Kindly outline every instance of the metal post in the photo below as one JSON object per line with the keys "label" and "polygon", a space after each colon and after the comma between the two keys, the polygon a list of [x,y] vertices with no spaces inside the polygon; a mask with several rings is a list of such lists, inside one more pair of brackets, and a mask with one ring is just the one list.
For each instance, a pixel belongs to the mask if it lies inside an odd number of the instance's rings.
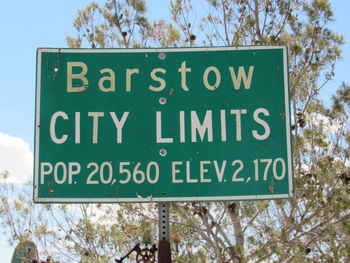
{"label": "metal post", "polygon": [[158,263],[171,263],[171,257],[170,238],[170,233],[169,214],[169,210],[170,204],[168,203],[159,203],[159,235],[158,256]]}

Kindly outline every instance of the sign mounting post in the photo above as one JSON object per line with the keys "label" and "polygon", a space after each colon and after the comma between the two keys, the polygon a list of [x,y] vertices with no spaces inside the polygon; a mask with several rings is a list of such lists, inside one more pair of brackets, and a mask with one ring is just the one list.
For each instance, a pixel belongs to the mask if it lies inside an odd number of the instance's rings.
{"label": "sign mounting post", "polygon": [[170,204],[168,203],[159,203],[159,208],[158,206],[159,214],[159,233],[158,254],[158,259],[159,263],[170,263],[171,261],[170,237],[170,221],[169,214]]}

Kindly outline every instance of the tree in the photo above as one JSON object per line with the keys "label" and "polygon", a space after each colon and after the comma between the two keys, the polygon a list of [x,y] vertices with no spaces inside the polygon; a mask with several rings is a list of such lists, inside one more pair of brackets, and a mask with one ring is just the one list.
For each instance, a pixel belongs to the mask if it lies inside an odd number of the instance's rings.
{"label": "tree", "polygon": [[[104,7],[93,3],[78,13],[73,25],[77,32],[77,37],[67,37],[68,46],[73,47],[177,47],[204,45],[209,46],[264,45],[287,45],[289,52],[290,86],[293,130],[293,151],[295,195],[289,200],[206,203],[174,203],[171,212],[173,259],[177,262],[224,262],[230,259],[234,262],[346,262],[350,257],[350,234],[349,183],[350,179],[349,156],[350,129],[349,125],[350,93],[349,85],[343,84],[331,100],[332,104],[328,109],[318,97],[320,90],[329,86],[329,82],[334,76],[334,65],[340,57],[340,46],[344,39],[326,26],[334,19],[330,4],[327,0],[283,0],[279,1],[265,0],[209,0],[203,1],[175,0],[170,2],[171,21],[158,21],[150,23],[146,16],[146,2],[142,0],[108,0]],[[157,210],[151,205],[45,205],[45,214],[36,212],[37,206],[32,205],[28,196],[20,195],[19,203],[9,201],[8,186],[3,185],[1,212],[4,226],[10,231],[12,241],[30,236],[39,242],[40,246],[55,257],[71,262],[106,262],[125,253],[137,242],[148,244],[156,243],[157,229]],[[24,229],[29,214],[41,220]]]}

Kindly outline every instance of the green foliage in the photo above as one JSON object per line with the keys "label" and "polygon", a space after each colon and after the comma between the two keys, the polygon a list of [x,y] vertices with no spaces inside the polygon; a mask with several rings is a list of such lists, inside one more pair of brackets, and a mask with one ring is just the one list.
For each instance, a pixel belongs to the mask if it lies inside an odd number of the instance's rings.
{"label": "green foliage", "polygon": [[[289,200],[212,203],[176,203],[172,205],[171,212],[172,249],[174,262],[224,262],[230,260],[237,262],[344,262],[350,258],[350,196],[350,129],[349,125],[350,107],[350,86],[344,83],[332,98],[332,105],[327,109],[318,98],[319,91],[330,86],[330,81],[334,76],[334,66],[341,53],[340,46],[343,42],[343,37],[329,29],[328,25],[334,19],[329,0],[282,0],[278,1],[266,0],[204,0],[200,1],[180,0],[170,1],[171,21],[148,21],[146,0],[107,0],[104,6],[93,3],[77,13],[73,25],[77,32],[77,37],[66,37],[69,47],[120,47],[124,48],[141,47],[178,47],[202,45],[209,46],[266,45],[287,45],[289,52],[290,85],[293,135],[293,152],[295,195]],[[60,205],[33,206],[30,193],[13,188],[10,184],[0,183],[0,216],[2,224],[12,242],[30,237],[38,242],[40,248],[65,262],[110,262],[114,258],[124,255],[137,243],[149,245],[157,242],[157,207],[153,205]],[[2,173],[2,180],[6,180],[7,173]]]}

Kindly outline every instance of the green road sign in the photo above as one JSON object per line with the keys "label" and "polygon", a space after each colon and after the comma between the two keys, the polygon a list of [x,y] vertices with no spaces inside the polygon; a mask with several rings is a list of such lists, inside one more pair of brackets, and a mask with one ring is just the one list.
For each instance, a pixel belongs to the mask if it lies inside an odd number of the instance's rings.
{"label": "green road sign", "polygon": [[152,49],[52,49],[40,48],[37,52],[37,68],[34,197],[35,202],[142,202],[240,200],[286,198],[293,194],[287,55],[286,46],[250,46],[239,47]]}

